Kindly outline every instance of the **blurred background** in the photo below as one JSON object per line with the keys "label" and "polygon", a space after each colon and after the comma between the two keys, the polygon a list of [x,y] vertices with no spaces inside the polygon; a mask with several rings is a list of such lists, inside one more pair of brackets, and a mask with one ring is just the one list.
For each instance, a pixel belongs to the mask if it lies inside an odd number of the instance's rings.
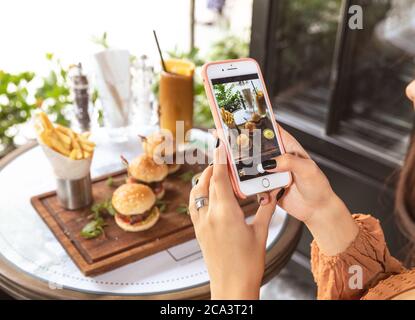
{"label": "blurred background", "polygon": [[[96,85],[93,55],[98,52],[115,49],[127,49],[130,53],[133,68],[140,69],[144,60],[154,78],[151,84],[152,103],[157,105],[157,74],[161,69],[152,31],[156,29],[164,55],[193,61],[198,68],[206,61],[250,56],[258,60],[262,68],[278,121],[302,143],[328,176],[336,192],[342,197],[353,212],[372,213],[381,220],[392,254],[404,260],[407,245],[394,220],[393,209],[396,174],[403,162],[414,127],[413,108],[405,96],[405,87],[415,76],[415,5],[413,0],[178,0],[171,1],[95,0],[84,1],[75,0],[2,0],[2,26],[0,33],[0,157],[5,155],[34,137],[27,123],[33,111],[41,107],[57,122],[68,125],[74,121],[70,66],[80,63],[90,82],[93,127],[106,126],[98,89]],[[291,261],[282,272],[262,289],[261,295],[263,299],[298,298],[315,299],[315,287],[310,273],[309,250],[311,235],[304,229],[304,234]],[[195,102],[194,123],[196,127],[211,128],[213,123],[198,72],[195,77]],[[353,3],[363,7],[363,30],[351,30],[348,26],[350,15],[347,10]]]}

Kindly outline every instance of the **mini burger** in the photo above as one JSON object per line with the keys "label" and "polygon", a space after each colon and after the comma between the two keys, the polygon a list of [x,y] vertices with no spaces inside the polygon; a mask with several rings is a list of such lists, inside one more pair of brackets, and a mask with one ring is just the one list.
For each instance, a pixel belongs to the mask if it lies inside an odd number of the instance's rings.
{"label": "mini burger", "polygon": [[[167,164],[170,175],[176,172],[180,169],[181,165],[176,163],[176,146],[174,141],[171,136],[164,135],[160,132],[156,132],[149,136],[145,137],[141,137],[142,141],[143,148],[146,154],[150,155],[154,157],[159,157],[170,160]],[[170,152],[170,157],[168,156]]]}
{"label": "mini burger", "polygon": [[157,164],[150,155],[143,154],[133,160],[128,166],[128,171],[129,175],[128,182],[135,183],[145,184],[151,188],[158,199],[164,198],[165,190],[163,185],[163,181],[168,174],[168,169],[167,165],[163,164]]}
{"label": "mini burger", "polygon": [[154,226],[160,217],[159,207],[155,206],[156,198],[152,190],[148,186],[140,184],[124,184],[115,190],[112,197],[112,205],[116,212],[115,217],[115,221],[118,226],[125,231],[132,232],[137,232],[147,230]]}

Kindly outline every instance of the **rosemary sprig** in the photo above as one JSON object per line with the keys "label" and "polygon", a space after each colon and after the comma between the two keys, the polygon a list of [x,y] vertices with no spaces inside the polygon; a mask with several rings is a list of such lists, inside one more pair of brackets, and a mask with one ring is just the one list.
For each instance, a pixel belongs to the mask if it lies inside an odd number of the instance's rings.
{"label": "rosemary sprig", "polygon": [[169,203],[170,202],[165,200],[159,199],[156,200],[156,205],[159,209],[161,213],[164,213],[166,210]]}
{"label": "rosemary sprig", "polygon": [[176,212],[184,214],[189,214],[188,211],[188,206],[185,204],[181,204],[176,208]]}
{"label": "rosemary sprig", "polygon": [[114,180],[112,176],[110,176],[106,181],[106,185],[110,187],[113,187],[114,185]]}
{"label": "rosemary sprig", "polygon": [[192,171],[188,171],[183,173],[178,177],[184,182],[190,182],[192,179],[194,175],[194,172]]}

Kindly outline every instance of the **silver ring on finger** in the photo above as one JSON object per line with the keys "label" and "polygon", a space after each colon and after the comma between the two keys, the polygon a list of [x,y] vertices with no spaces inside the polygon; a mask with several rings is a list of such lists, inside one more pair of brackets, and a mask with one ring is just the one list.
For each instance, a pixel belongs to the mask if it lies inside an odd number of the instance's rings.
{"label": "silver ring on finger", "polygon": [[195,206],[197,211],[198,211],[202,208],[208,205],[209,200],[208,197],[203,196],[201,197],[197,197],[195,200]]}

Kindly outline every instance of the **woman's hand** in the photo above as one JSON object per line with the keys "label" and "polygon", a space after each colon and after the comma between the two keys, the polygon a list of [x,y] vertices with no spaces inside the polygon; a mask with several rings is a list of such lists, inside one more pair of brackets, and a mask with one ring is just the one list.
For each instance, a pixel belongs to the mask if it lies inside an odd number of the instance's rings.
{"label": "woman's hand", "polygon": [[322,208],[329,206],[335,197],[334,193],[327,178],[295,138],[282,128],[280,127],[281,136],[285,149],[286,153],[274,159],[263,162],[263,169],[269,172],[278,172],[291,171],[293,182],[286,190],[279,204],[284,209],[300,221],[306,222],[312,219],[315,214],[319,212]]}
{"label": "woman's hand", "polygon": [[[197,239],[200,245],[209,273],[212,299],[257,299],[265,267],[265,251],[268,229],[276,204],[276,195],[278,190],[272,191],[272,197],[268,200],[266,205],[260,206],[252,224],[246,224],[244,215],[234,194],[228,173],[226,162],[226,152],[222,142],[215,150],[213,166],[209,166],[200,177],[197,184],[191,191],[189,203],[189,208]],[[195,200],[201,197],[208,197],[208,205],[197,210],[195,206]]]}
{"label": "woman's hand", "polygon": [[264,162],[263,167],[266,171],[273,172],[281,172],[290,171],[293,179],[292,183],[286,190],[285,194],[279,202],[279,205],[291,215],[305,223],[313,235],[322,251],[328,255],[335,255],[345,250],[355,238],[358,232],[358,228],[351,216],[349,211],[343,202],[333,191],[328,180],[324,174],[299,143],[290,134],[280,127],[280,132],[286,153],[271,161]]}
{"label": "woman's hand", "polygon": [[415,107],[415,81],[413,81],[413,82],[409,84],[406,90],[406,93],[408,97],[414,104],[414,109]]}

